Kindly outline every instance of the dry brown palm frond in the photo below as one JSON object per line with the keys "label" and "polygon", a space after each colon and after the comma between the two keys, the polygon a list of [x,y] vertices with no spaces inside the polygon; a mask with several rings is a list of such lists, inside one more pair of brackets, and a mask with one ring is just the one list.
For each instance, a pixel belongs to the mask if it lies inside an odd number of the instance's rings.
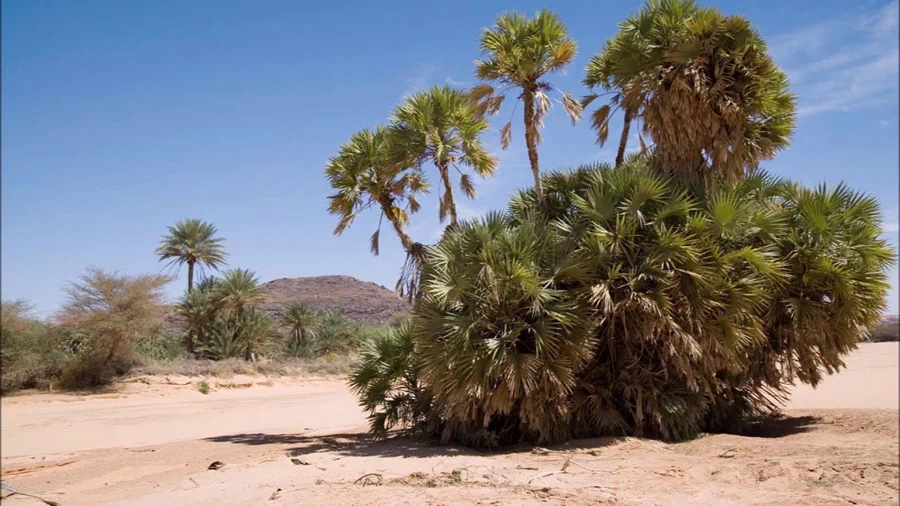
{"label": "dry brown palm frond", "polygon": [[574,126],[580,119],[583,112],[583,105],[571,95],[564,92],[562,94],[562,104],[564,109],[570,118]]}
{"label": "dry brown palm frond", "polygon": [[512,122],[510,121],[505,124],[501,130],[501,149],[507,149],[511,140],[511,130]]}

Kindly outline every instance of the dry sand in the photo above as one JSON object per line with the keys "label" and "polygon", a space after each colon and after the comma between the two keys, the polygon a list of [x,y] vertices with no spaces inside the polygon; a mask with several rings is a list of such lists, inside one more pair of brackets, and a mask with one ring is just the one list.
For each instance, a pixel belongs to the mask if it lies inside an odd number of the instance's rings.
{"label": "dry sand", "polygon": [[[33,394],[8,397],[1,400],[2,439],[0,471],[5,484],[65,505],[369,504],[373,505],[430,504],[666,505],[671,504],[806,504],[811,505],[898,504],[898,343],[864,344],[848,361],[848,370],[827,379],[817,389],[797,388],[782,420],[769,424],[752,437],[712,434],[679,445],[634,438],[581,440],[543,452],[528,446],[486,454],[458,447],[438,447],[407,440],[373,442],[364,437],[366,420],[341,380],[280,379],[263,385],[264,378],[240,378],[210,383],[214,390],[203,396],[187,378],[149,378],[148,384],[133,380],[104,395]],[[41,503],[34,499],[14,495],[3,503],[10,506]],[[219,470],[206,469],[215,460],[225,463]]]}

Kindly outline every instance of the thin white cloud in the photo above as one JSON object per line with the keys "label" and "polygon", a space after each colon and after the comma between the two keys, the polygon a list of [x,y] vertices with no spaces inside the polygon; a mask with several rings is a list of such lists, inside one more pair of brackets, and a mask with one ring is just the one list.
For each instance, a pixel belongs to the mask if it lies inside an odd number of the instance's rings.
{"label": "thin white cloud", "polygon": [[406,88],[400,98],[403,99],[419,91],[426,89],[432,82],[432,76],[436,73],[437,67],[430,65],[423,65],[418,68],[416,72],[406,80]]}
{"label": "thin white cloud", "polygon": [[458,81],[450,77],[446,77],[445,82],[446,84],[452,87],[459,88],[468,88],[469,84],[463,81]]}
{"label": "thin white cloud", "polygon": [[900,223],[894,222],[892,223],[884,223],[882,224],[882,228],[883,232],[889,233],[893,233],[900,232]]}
{"label": "thin white cloud", "polygon": [[870,9],[858,16],[824,21],[771,39],[770,49],[777,62],[785,69],[798,96],[799,103],[798,114],[805,116],[832,111],[851,111],[897,101],[898,62],[900,55],[898,51],[898,1],[894,0],[875,9]]}
{"label": "thin white cloud", "polygon": [[880,126],[885,127],[889,126],[890,124],[891,123],[887,120],[881,120],[879,123]]}

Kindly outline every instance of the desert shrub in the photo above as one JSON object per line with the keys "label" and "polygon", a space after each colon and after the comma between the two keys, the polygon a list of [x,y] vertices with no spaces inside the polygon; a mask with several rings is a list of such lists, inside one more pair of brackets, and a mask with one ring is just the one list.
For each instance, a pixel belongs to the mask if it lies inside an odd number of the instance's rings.
{"label": "desert shrub", "polygon": [[[877,202],[843,187],[809,189],[759,173],[739,181],[708,184],[666,178],[649,169],[647,159],[634,157],[620,168],[593,166],[544,176],[545,200],[538,204],[531,190],[514,197],[509,211],[457,226],[428,251],[422,266],[422,297],[414,311],[414,352],[408,363],[434,398],[431,415],[412,420],[447,438],[482,447],[521,440],[558,441],[573,436],[633,434],[676,440],[692,437],[702,430],[741,431],[754,416],[776,409],[793,381],[813,384],[842,366],[841,357],[877,324],[888,294],[885,271],[894,254],[879,235]],[[367,390],[358,388],[364,403]]]}
{"label": "desert shrub", "polygon": [[71,283],[67,289],[68,299],[57,317],[58,324],[78,339],[70,341],[71,353],[61,371],[61,383],[67,387],[96,386],[107,383],[117,375],[125,372],[138,361],[131,348],[139,339],[153,332],[162,322],[161,302],[163,297],[162,288],[170,279],[164,276],[152,275],[129,276],[117,273],[108,273],[98,269],[89,269],[79,282]]}
{"label": "desert shrub", "polygon": [[167,331],[161,324],[147,335],[137,338],[132,347],[134,351],[141,361],[154,360],[172,360],[182,358],[186,355],[185,341],[185,337],[183,333],[171,332]]}
{"label": "desert shrub", "polygon": [[31,308],[25,301],[4,301],[0,307],[0,384],[0,392],[5,393],[20,389],[48,386],[52,380],[59,376],[62,365],[69,354],[67,350],[67,335],[31,315]]}

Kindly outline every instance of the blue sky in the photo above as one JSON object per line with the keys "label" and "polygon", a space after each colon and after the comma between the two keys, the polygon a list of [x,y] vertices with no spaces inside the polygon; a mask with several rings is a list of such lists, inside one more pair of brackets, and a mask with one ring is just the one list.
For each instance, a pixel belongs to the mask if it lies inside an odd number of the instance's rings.
{"label": "blue sky", "polygon": [[[345,274],[393,287],[403,257],[398,241],[386,231],[379,258],[367,250],[378,216],[362,216],[341,238],[331,235],[336,219],[326,213],[327,184],[322,175],[324,163],[355,130],[383,123],[405,94],[433,84],[472,85],[479,33],[503,10],[514,8],[529,14],[547,6],[562,16],[580,50],[568,72],[550,79],[559,88],[582,96],[581,76],[589,58],[639,4],[633,1],[507,2],[321,2],[222,0],[126,2],[118,0],[4,0],[2,4],[2,270],[0,281],[3,299],[26,298],[44,315],[52,314],[63,300],[62,286],[92,266],[131,273],[158,272],[164,267],[152,254],[167,226],[186,216],[212,221],[225,239],[230,265],[254,269],[263,281],[284,277]],[[792,146],[763,168],[808,183],[843,181],[878,198],[884,207],[886,236],[898,244],[898,1],[851,2],[806,0],[785,2],[704,2],[723,11],[747,16],[768,40],[777,62],[787,71],[799,99],[800,117]],[[479,183],[479,199],[459,203],[462,218],[504,206],[509,194],[531,182],[519,116],[515,122],[510,150],[499,152],[499,128],[511,112],[504,108],[484,142],[501,157],[497,177]],[[573,128],[558,104],[547,119],[540,154],[544,169],[567,167],[594,160],[613,160],[614,145],[598,148],[586,120]],[[436,200],[427,200],[409,228],[413,238],[427,243],[439,235]],[[167,290],[172,301],[184,290],[184,272]],[[896,283],[889,310],[897,312]]]}

